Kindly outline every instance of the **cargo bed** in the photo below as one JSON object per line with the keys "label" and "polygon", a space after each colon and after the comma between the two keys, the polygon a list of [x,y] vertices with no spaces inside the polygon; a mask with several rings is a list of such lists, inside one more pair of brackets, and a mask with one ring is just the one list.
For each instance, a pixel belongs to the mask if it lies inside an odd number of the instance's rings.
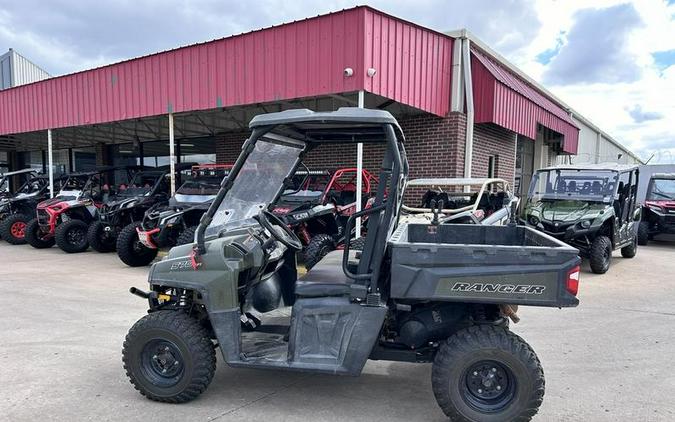
{"label": "cargo bed", "polygon": [[423,299],[464,302],[561,307],[570,307],[578,305],[579,301],[567,288],[569,275],[579,264],[578,250],[552,237],[525,226],[494,226],[451,224],[437,225],[409,223],[399,225],[390,240],[392,254],[391,283],[391,297],[395,299]]}

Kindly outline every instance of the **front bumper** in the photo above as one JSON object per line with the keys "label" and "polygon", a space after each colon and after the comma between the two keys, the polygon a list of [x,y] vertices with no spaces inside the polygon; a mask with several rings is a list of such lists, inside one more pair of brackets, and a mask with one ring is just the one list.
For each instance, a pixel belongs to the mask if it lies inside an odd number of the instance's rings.
{"label": "front bumper", "polygon": [[139,228],[135,228],[138,234],[139,240],[145,247],[152,249],[158,249],[158,246],[152,236],[160,232],[160,228],[156,228],[146,231]]}

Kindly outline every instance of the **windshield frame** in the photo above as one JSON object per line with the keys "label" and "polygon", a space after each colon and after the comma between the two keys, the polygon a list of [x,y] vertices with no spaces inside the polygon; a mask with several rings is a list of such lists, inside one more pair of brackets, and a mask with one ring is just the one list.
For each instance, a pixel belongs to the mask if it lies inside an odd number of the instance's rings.
{"label": "windshield frame", "polygon": [[[528,190],[528,203],[538,203],[544,201],[577,201],[607,203],[611,203],[616,195],[618,187],[618,182],[620,174],[618,171],[605,169],[579,169],[552,168],[538,170],[534,173]],[[560,178],[561,180],[578,178],[587,180],[598,177],[600,175],[607,175],[604,187],[613,183],[612,192],[605,192],[601,194],[592,194],[586,195],[579,193],[572,195],[567,192],[559,193],[554,185],[554,192],[536,192],[542,175],[549,175],[556,172],[556,184]],[[585,178],[584,175],[590,173],[594,174]],[[546,176],[549,181],[551,176]]]}
{"label": "windshield frame", "polygon": [[[647,192],[645,198],[646,201],[675,201],[675,190],[672,192],[663,192],[661,196],[654,197],[652,196],[656,181],[666,181],[675,187],[675,178],[657,177],[652,177],[649,182]],[[671,196],[667,197],[664,195],[671,194]]]}
{"label": "windshield frame", "polygon": [[[276,134],[270,133],[269,129],[264,130],[256,129],[249,139],[245,143],[242,149],[243,151],[228,176],[224,179],[220,189],[209,209],[206,224],[200,224],[200,228],[204,225],[204,240],[209,240],[220,237],[223,233],[229,230],[255,224],[254,220],[255,216],[248,216],[244,218],[226,217],[218,214],[221,213],[227,215],[227,210],[221,208],[227,196],[237,182],[251,156],[256,150],[256,146],[262,142],[296,149],[297,153],[291,165],[287,167],[280,184],[262,208],[258,203],[259,211],[265,209],[270,210],[279,199],[286,187],[286,182],[294,173],[302,160],[308,146],[304,141]],[[247,214],[251,213],[250,209]]]}

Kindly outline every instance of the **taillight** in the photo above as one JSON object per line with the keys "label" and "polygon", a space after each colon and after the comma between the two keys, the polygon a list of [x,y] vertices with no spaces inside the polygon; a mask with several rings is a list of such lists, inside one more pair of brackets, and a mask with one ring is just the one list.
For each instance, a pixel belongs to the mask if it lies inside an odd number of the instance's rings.
{"label": "taillight", "polygon": [[580,275],[580,266],[576,266],[567,273],[566,288],[568,292],[575,296],[578,294],[579,281]]}

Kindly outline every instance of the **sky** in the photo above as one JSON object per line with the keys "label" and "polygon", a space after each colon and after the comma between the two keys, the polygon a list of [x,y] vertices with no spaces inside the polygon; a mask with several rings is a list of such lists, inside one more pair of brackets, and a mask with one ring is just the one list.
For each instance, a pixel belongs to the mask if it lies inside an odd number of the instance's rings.
{"label": "sky", "polygon": [[188,44],[205,41],[351,7],[357,4],[367,4],[388,13],[440,31],[466,28],[565,102],[645,160],[652,157],[651,163],[675,163],[675,84],[675,0],[476,0],[472,1],[436,0],[399,1],[393,0],[258,1],[202,0],[102,0],[87,2],[79,0],[0,0],[0,52],[12,47],[53,75],[64,74]]}

